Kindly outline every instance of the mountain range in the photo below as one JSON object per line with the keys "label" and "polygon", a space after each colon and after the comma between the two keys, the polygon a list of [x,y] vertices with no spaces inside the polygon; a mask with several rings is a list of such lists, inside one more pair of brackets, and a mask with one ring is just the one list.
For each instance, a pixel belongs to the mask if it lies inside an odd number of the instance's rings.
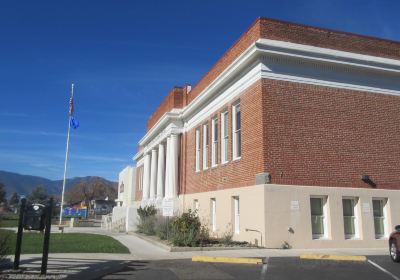
{"label": "mountain range", "polygon": [[[28,195],[35,187],[41,186],[46,189],[48,194],[53,195],[61,195],[62,189],[63,180],[52,180],[45,178],[36,176],[26,175],[5,171],[0,171],[0,183],[3,183],[8,197],[14,192],[16,192],[20,195]],[[85,177],[77,177],[71,178],[66,180],[66,190],[71,187],[83,181],[89,183],[95,181],[102,181],[106,185],[115,189],[117,189],[117,182],[109,181],[101,177],[93,176],[87,176]]]}

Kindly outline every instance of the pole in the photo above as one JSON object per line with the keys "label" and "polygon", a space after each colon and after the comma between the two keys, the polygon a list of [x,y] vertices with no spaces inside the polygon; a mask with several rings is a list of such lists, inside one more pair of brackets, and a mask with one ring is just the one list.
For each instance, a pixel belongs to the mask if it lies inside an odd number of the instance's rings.
{"label": "pole", "polygon": [[16,270],[19,268],[20,259],[21,247],[23,231],[23,225],[24,215],[26,203],[26,199],[24,197],[22,200],[21,198],[21,203],[19,216],[18,229],[16,245],[15,254],[14,260],[13,269]]}
{"label": "pole", "polygon": [[[61,225],[62,221],[63,210],[64,198],[65,189],[66,181],[67,170],[67,166],[69,151],[70,132],[71,124],[71,112],[70,112],[68,120],[68,131],[67,136],[66,153],[64,167],[64,173],[63,182],[62,193],[60,209],[60,214],[59,225]],[[74,84],[72,84],[71,87],[71,98],[73,98],[74,92]]]}
{"label": "pole", "polygon": [[51,225],[51,220],[53,208],[53,199],[51,196],[49,203],[46,208],[45,232],[44,239],[43,247],[42,260],[41,271],[41,275],[46,274],[47,270],[48,258],[49,248],[49,244]]}

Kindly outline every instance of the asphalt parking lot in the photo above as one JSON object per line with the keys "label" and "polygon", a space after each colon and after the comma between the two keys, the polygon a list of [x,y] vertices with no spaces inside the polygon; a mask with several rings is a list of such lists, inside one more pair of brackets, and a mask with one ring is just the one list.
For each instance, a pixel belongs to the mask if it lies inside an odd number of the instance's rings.
{"label": "asphalt parking lot", "polygon": [[324,279],[328,280],[333,279],[349,279],[400,280],[400,264],[392,262],[388,256],[369,256],[366,261],[361,262],[351,261],[315,260],[307,260],[296,257],[275,257],[265,260],[265,264],[243,264],[211,263],[193,262],[189,260],[136,261],[131,262],[121,270],[105,276],[98,279],[153,279],[178,280],[188,279],[193,280],[202,279],[206,280],[223,279],[242,279],[246,280],[255,279],[262,279],[275,280],[280,279],[319,280]]}

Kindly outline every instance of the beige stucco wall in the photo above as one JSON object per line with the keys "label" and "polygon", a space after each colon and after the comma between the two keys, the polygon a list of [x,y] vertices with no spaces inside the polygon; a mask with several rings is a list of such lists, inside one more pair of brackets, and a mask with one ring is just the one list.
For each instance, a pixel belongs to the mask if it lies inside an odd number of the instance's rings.
{"label": "beige stucco wall", "polygon": [[[400,191],[392,190],[324,187],[290,186],[269,184],[184,195],[179,196],[182,210],[193,209],[194,200],[199,199],[199,215],[202,221],[211,229],[211,198],[215,198],[217,206],[217,230],[211,234],[220,237],[233,230],[234,213],[233,208],[233,197],[238,196],[240,200],[240,233],[233,236],[233,240],[241,240],[261,244],[260,232],[245,231],[246,228],[260,231],[262,235],[262,245],[268,248],[279,248],[285,240],[294,248],[349,248],[354,247],[385,248],[387,244],[387,238],[377,240],[375,237],[374,228],[372,198],[387,198],[387,235],[391,232],[395,225],[400,224]],[[312,239],[310,200],[310,196],[325,196],[327,200],[327,239]],[[343,210],[342,201],[344,197],[358,197],[357,211],[359,232],[359,238],[353,240],[344,238]],[[289,227],[293,229],[293,234],[288,231]]]}
{"label": "beige stucco wall", "polygon": [[[394,190],[348,188],[322,187],[288,186],[276,185],[265,185],[266,217],[266,246],[274,248],[280,246],[285,240],[295,248],[331,248],[364,247],[375,248],[387,246],[387,238],[377,240],[375,237],[372,202],[372,198],[387,198],[387,233],[388,235],[396,224],[400,224],[400,210],[399,206],[400,198],[400,191]],[[312,238],[310,200],[310,196],[326,196],[327,200],[328,238],[316,240]],[[358,197],[357,212],[358,217],[359,239],[345,239],[344,234],[343,212],[342,199],[345,197]],[[291,209],[291,201],[298,201],[299,210]],[[287,232],[289,227],[293,229],[294,233]]]}
{"label": "beige stucco wall", "polygon": [[[262,232],[262,243],[264,246],[265,226],[265,202],[264,204],[265,197],[264,193],[265,189],[263,185],[229,189],[217,191],[192,194],[180,196],[180,202],[184,210],[193,209],[194,200],[198,198],[199,204],[199,209],[198,214],[203,223],[207,225],[210,230],[211,235],[217,237],[222,237],[226,234],[233,233],[234,214],[233,197],[239,197],[240,205],[240,233],[232,235],[234,240],[245,240],[249,242],[261,244],[261,238],[258,232],[245,231],[246,228]],[[211,198],[215,198],[216,202],[216,231],[212,233],[211,220]]]}
{"label": "beige stucco wall", "polygon": [[[136,182],[136,168],[131,166],[126,166],[119,174],[118,195],[118,202],[122,202],[122,206],[131,206],[133,203],[135,198]],[[124,184],[124,188],[122,192],[120,188],[122,183]]]}

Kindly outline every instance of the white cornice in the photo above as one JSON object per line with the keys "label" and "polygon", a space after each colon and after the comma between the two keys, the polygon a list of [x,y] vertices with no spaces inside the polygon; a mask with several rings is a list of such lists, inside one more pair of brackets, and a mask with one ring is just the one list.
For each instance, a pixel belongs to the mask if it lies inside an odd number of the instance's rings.
{"label": "white cornice", "polygon": [[374,56],[342,51],[331,49],[293,43],[267,39],[258,39],[255,44],[260,52],[296,57],[308,60],[317,60],[336,64],[340,64],[384,71],[400,73],[400,59],[398,60]]}
{"label": "white cornice", "polygon": [[[267,39],[259,39],[241,54],[188,105],[181,109],[174,109],[164,114],[139,142],[147,150],[149,145],[154,147],[155,139],[159,133],[165,134],[168,124],[179,121],[185,124],[185,130],[189,129],[206,117],[207,113],[211,114],[211,111],[224,102],[228,102],[230,98],[233,98],[258,79],[265,78],[320,85],[334,87],[396,95],[400,95],[400,88],[395,80],[400,80],[400,59],[398,60],[317,47]],[[383,82],[366,86],[359,81],[355,83],[324,80],[322,76],[317,78],[298,75],[301,71],[291,71],[284,73],[268,69],[268,65],[264,67],[258,67],[265,57],[278,57],[294,61],[298,64],[305,63],[316,63],[316,70],[323,65],[345,67],[365,74],[367,70],[371,74],[387,75],[388,80],[392,81],[392,88],[388,88]],[[138,160],[143,154],[143,149],[132,158]],[[286,70],[290,70],[286,64]]]}

